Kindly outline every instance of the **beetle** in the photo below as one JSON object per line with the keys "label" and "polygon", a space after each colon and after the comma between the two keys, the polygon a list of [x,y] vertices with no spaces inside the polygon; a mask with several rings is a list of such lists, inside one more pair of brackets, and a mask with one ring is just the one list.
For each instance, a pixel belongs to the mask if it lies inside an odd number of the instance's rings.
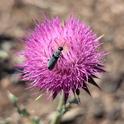
{"label": "beetle", "polygon": [[48,64],[48,69],[51,70],[54,68],[63,50],[63,46],[62,48],[61,46],[57,48],[59,49],[54,53],[53,54],[51,58],[49,59]]}

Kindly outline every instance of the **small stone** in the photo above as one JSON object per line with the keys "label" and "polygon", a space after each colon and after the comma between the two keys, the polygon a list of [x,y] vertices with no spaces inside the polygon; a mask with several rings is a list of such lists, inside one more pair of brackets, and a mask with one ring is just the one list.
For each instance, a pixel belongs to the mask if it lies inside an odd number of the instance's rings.
{"label": "small stone", "polygon": [[11,49],[13,44],[10,42],[4,41],[4,44],[3,42],[1,46],[4,51],[9,52],[10,52]]}
{"label": "small stone", "polygon": [[102,88],[107,92],[111,92],[112,93],[117,91],[120,87],[124,79],[124,74],[122,73],[117,73],[119,74],[114,75],[116,74],[108,75],[103,79],[104,84],[103,82],[102,85],[103,83]]}
{"label": "small stone", "polygon": [[105,111],[103,103],[98,99],[96,99],[93,105],[92,107],[91,105],[91,110],[92,116],[96,119],[102,119],[105,115]]}
{"label": "small stone", "polygon": [[2,50],[0,50],[0,59],[3,60],[7,59],[9,56],[7,52]]}
{"label": "small stone", "polygon": [[107,115],[110,120],[119,120],[117,119],[121,118],[121,109],[119,108],[112,108],[114,109],[110,111]]}

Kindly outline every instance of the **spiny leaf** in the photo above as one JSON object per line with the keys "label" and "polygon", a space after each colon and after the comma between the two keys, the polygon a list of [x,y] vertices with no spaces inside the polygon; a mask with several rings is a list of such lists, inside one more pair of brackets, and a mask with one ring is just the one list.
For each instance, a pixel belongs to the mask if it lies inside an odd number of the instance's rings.
{"label": "spiny leaf", "polygon": [[80,95],[80,90],[78,89],[76,89],[76,94],[79,95]]}
{"label": "spiny leaf", "polygon": [[84,82],[84,86],[82,87],[91,97],[91,94],[86,84]]}
{"label": "spiny leaf", "polygon": [[65,104],[66,104],[69,94],[70,93],[64,93],[64,100]]}
{"label": "spiny leaf", "polygon": [[53,101],[55,99],[58,93],[56,92],[55,91],[52,95]]}
{"label": "spiny leaf", "polygon": [[94,68],[100,71],[101,72],[106,72],[104,69],[103,70],[101,66],[95,66]]}
{"label": "spiny leaf", "polygon": [[69,100],[69,103],[72,104],[79,104],[79,100],[75,97],[73,99]]}
{"label": "spiny leaf", "polygon": [[92,74],[91,73],[91,77],[96,78],[98,78],[96,75]]}
{"label": "spiny leaf", "polygon": [[43,95],[42,94],[40,95],[37,97],[36,97],[35,101],[39,100]]}
{"label": "spiny leaf", "polygon": [[96,83],[92,77],[89,77],[88,80],[89,83],[99,88],[100,89],[101,89],[97,83]]}

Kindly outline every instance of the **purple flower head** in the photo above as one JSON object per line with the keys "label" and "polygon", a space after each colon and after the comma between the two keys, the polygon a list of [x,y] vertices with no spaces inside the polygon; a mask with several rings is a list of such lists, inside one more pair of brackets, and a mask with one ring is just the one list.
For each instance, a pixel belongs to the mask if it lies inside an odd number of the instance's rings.
{"label": "purple flower head", "polygon": [[24,68],[23,74],[24,73],[23,79],[25,80],[29,80],[32,87],[36,87],[51,94],[54,99],[62,90],[64,93],[65,99],[66,101],[68,97],[71,92],[75,94],[79,95],[80,91],[81,88],[90,93],[87,86],[89,82],[90,83],[98,87],[93,78],[96,77],[96,74],[104,71],[103,68],[102,60],[104,56],[104,52],[99,50],[99,48],[101,44],[99,43],[100,37],[98,38],[94,32],[83,22],[73,17],[69,17],[64,23],[57,17],[56,18],[49,20],[47,19],[43,22],[37,25],[31,35],[26,38],[25,43],[25,48],[23,51],[23,55],[25,58],[25,60],[21,66]]}

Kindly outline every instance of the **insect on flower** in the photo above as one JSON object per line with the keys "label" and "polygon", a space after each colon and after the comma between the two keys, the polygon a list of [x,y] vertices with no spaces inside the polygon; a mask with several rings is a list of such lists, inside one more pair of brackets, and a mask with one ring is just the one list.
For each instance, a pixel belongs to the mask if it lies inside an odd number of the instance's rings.
{"label": "insect on flower", "polygon": [[52,56],[48,62],[48,69],[51,70],[54,68],[57,62],[59,57],[60,57],[62,50],[63,52],[63,47],[59,47],[58,49]]}
{"label": "insect on flower", "polygon": [[48,69],[51,70],[55,67],[56,64],[62,53],[65,42],[64,42],[63,46],[58,47],[58,49],[55,53],[54,52],[52,56],[48,61]]}
{"label": "insect on flower", "polygon": [[58,16],[50,20],[48,18],[41,23],[37,24],[33,32],[26,38],[25,43],[25,47],[21,54],[24,58],[24,62],[20,66],[24,68],[23,73],[23,80],[28,80],[30,85],[33,89],[33,87],[37,88],[41,90],[45,93],[50,95],[54,100],[59,93],[63,92],[65,101],[66,101],[71,93],[75,94],[79,97],[81,89],[85,90],[86,92],[90,94],[90,92],[88,88],[88,84],[91,84],[99,88],[99,87],[93,78],[96,78],[98,73],[104,72],[104,66],[103,59],[106,54],[104,50],[100,50],[101,43],[100,42],[102,36],[98,37],[94,31],[87,25],[82,21],[72,16],[68,18],[63,22]]}

